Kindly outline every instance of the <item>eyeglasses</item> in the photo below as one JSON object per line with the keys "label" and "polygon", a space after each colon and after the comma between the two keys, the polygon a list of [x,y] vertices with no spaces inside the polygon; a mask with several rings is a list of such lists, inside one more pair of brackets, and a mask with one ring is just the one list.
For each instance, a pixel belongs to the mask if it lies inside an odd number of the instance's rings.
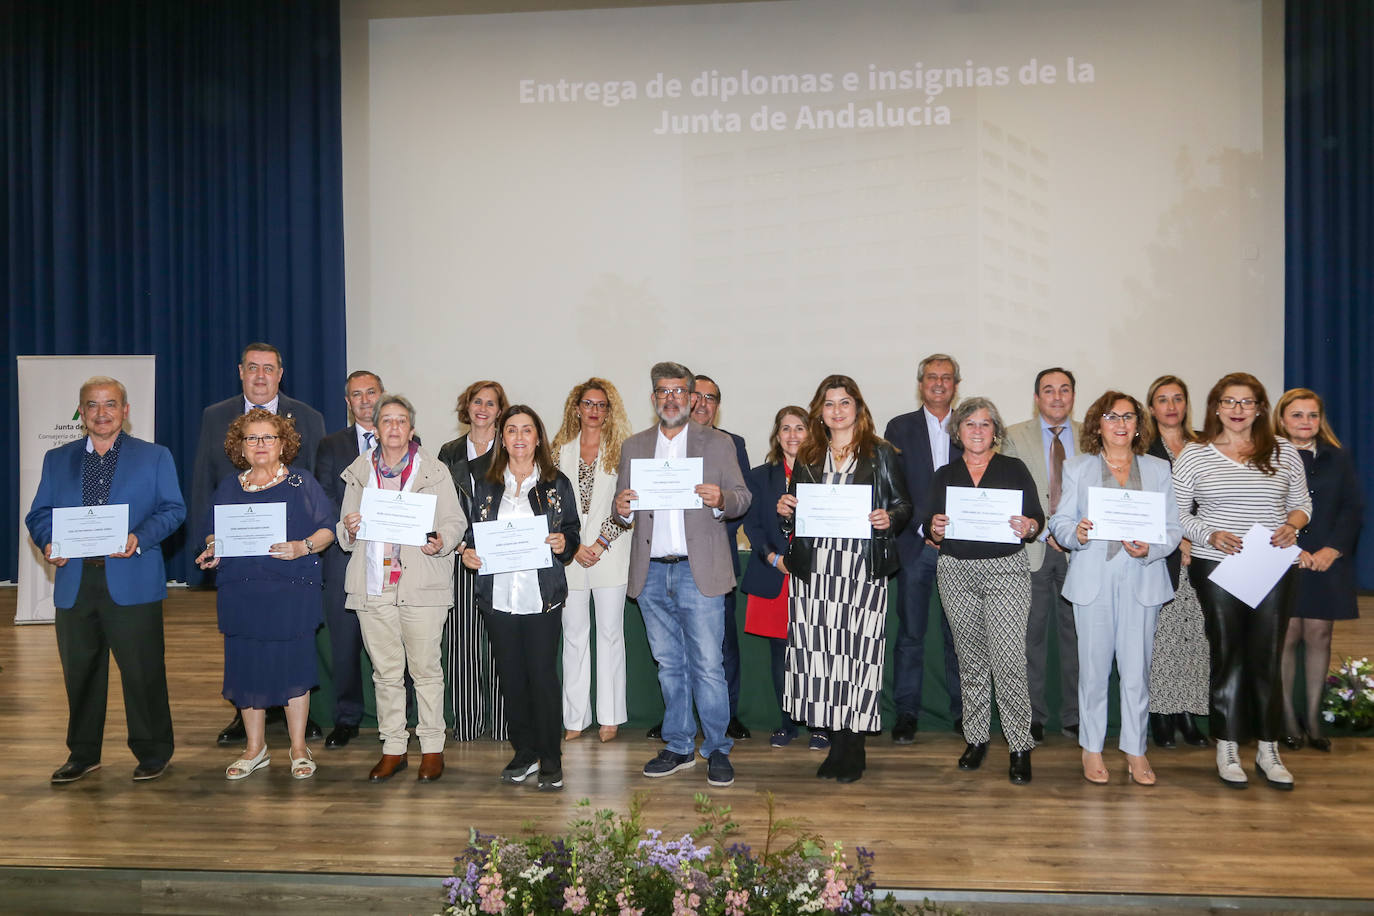
{"label": "eyeglasses", "polygon": [[1227,397],[1220,399],[1218,403],[1221,407],[1230,410],[1238,407],[1243,410],[1248,411],[1256,409],[1259,403],[1257,399],[1251,398],[1238,399]]}
{"label": "eyeglasses", "polygon": [[270,446],[276,442],[280,437],[272,434],[262,435],[249,434],[242,437],[242,439],[246,444],[254,446],[260,444]]}
{"label": "eyeglasses", "polygon": [[684,387],[675,387],[671,388],[661,387],[655,387],[653,393],[657,399],[662,400],[669,398],[670,396],[674,398],[684,398],[690,391]]}
{"label": "eyeglasses", "polygon": [[590,411],[592,410],[604,412],[609,409],[609,403],[605,401],[597,401],[584,399],[578,402],[582,408]]}
{"label": "eyeglasses", "polygon": [[1101,419],[1106,422],[1117,423],[1128,423],[1136,421],[1138,415],[1133,412],[1128,412],[1123,414],[1119,414],[1114,412],[1108,412],[1101,415]]}
{"label": "eyeglasses", "polygon": [[697,396],[700,400],[711,403],[717,403],[721,400],[719,395],[707,394],[698,392]]}

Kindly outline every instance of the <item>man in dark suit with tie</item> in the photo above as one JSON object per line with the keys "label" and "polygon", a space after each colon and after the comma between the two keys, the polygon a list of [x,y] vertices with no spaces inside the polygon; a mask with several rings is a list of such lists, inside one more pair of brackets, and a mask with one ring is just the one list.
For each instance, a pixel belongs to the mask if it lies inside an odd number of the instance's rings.
{"label": "man in dark suit with tie", "polygon": [[[730,718],[726,733],[732,739],[741,740],[751,738],[751,732],[737,716],[741,686],[740,649],[737,622],[737,590],[733,588],[723,596],[725,628],[723,658],[729,696]],[[719,385],[709,376],[699,374],[695,376],[696,388],[696,400],[691,416],[694,421],[724,433],[732,439],[742,476],[747,475],[751,467],[743,437],[717,427],[717,416],[722,397]],[[742,517],[727,521],[726,529],[730,544],[734,575],[737,582],[740,574],[738,545],[738,532],[744,521]]]}
{"label": "man in dark suit with tie", "polygon": [[[25,525],[55,571],[56,634],[69,708],[67,739],[69,758],[50,778],[55,785],[76,781],[100,767],[106,710],[109,657],[112,651],[121,675],[129,745],[139,763],[132,776],[137,781],[153,780],[163,773],[175,749],[165,670],[162,601],[166,594],[166,577],[160,543],[184,521],[185,509],[172,457],[167,448],[129,436],[122,431],[129,409],[125,387],[112,377],[94,377],[82,384],[78,406],[88,436],[53,449],[44,456],[41,480]],[[70,558],[71,546],[53,542],[53,509],[126,505],[128,532],[121,550],[104,557]]]}
{"label": "man in dark suit with tie", "polygon": [[[333,727],[325,742],[327,749],[343,748],[357,735],[364,708],[361,660],[363,645],[357,613],[345,607],[344,581],[349,557],[337,544],[332,544],[323,553],[324,614],[331,647],[334,698]],[[325,436],[320,443],[315,460],[315,474],[338,514],[341,510],[345,486],[339,474],[361,455],[370,450],[377,442],[373,418],[375,405],[384,392],[383,383],[377,374],[368,370],[356,370],[346,378],[345,392],[351,423],[343,429]]]}
{"label": "man in dark suit with tie", "polygon": [[[187,525],[189,543],[201,544],[211,532],[211,496],[221,480],[237,471],[224,450],[224,439],[231,421],[256,406],[293,419],[302,442],[294,466],[314,473],[314,461],[319,444],[324,436],[323,416],[312,407],[278,392],[285,368],[279,350],[268,343],[253,342],[244,347],[238,368],[242,393],[204,408],[191,482],[191,507]],[[216,739],[222,747],[246,739],[241,718],[236,711],[234,718]],[[307,738],[318,738],[322,732],[313,720],[308,723]]]}
{"label": "man in dark suit with tie", "polygon": [[[901,565],[898,575],[899,618],[894,657],[894,702],[897,717],[891,733],[894,743],[913,744],[920,714],[924,671],[925,642],[939,550],[928,543],[921,520],[927,518],[930,483],[935,470],[960,457],[963,451],[950,438],[948,425],[961,377],[957,361],[947,354],[931,354],[918,365],[918,410],[897,416],[889,422],[883,435],[898,451],[913,505],[913,521],[897,539]],[[956,731],[960,730],[962,705],[957,656],[947,618],[939,612],[949,709]]]}

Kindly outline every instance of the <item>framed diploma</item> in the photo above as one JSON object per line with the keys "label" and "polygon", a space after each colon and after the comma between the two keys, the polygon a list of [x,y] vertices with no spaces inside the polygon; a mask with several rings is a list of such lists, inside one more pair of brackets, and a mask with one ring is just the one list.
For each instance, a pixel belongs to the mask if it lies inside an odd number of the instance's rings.
{"label": "framed diploma", "polygon": [[215,556],[220,557],[269,556],[271,545],[286,542],[286,504],[282,502],[266,503],[214,505]]}
{"label": "framed diploma", "polygon": [[675,459],[630,459],[630,487],[637,495],[632,508],[637,511],[688,509],[702,508],[702,502],[694,488],[703,482],[704,462],[701,456]]}
{"label": "framed diploma", "polygon": [[1165,526],[1165,495],[1159,492],[1101,487],[1088,487],[1087,518],[1094,524],[1088,538],[1095,540],[1134,541],[1163,545],[1166,541]]}
{"label": "framed diploma", "polygon": [[428,532],[432,532],[438,497],[433,494],[392,491],[369,487],[363,490],[359,509],[362,519],[358,534],[358,539],[412,546],[425,546]]}

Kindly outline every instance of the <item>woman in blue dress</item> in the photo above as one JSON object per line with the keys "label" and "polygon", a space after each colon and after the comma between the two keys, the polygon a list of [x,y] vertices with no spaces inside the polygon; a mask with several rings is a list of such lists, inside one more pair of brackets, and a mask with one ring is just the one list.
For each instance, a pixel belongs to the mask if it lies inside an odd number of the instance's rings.
{"label": "woman in blue dress", "polygon": [[[271,762],[265,742],[266,708],[284,705],[291,744],[292,777],[303,779],[313,777],[316,767],[305,741],[310,689],[318,685],[314,634],[322,622],[321,566],[318,554],[333,542],[334,514],[327,495],[309,472],[290,468],[300,446],[300,437],[290,419],[256,407],[235,420],[229,427],[223,447],[240,472],[221,481],[212,498],[213,506],[284,503],[287,541],[273,544],[266,556],[217,556],[213,534],[195,562],[203,569],[218,569],[218,625],[225,638],[223,696],[241,710],[247,737],[245,753],[225,770],[228,780],[242,779]],[[208,528],[215,530],[213,515]]]}

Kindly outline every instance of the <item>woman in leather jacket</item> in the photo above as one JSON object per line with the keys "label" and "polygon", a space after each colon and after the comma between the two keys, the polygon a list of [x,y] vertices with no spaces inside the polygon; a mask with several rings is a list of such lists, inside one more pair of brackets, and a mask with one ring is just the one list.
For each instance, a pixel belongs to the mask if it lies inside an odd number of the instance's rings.
{"label": "woman in leather jacket", "polygon": [[[520,784],[537,771],[539,790],[554,791],[564,787],[561,765],[562,709],[557,664],[563,608],[568,592],[564,566],[575,556],[580,543],[580,521],[574,488],[552,459],[542,422],[532,408],[515,404],[502,412],[497,428],[498,437],[486,475],[474,481],[473,502],[462,558],[464,567],[476,573],[476,601],[487,630],[497,668],[515,756],[502,773],[503,781]],[[483,544],[477,541],[475,527],[477,523],[545,516],[552,562],[541,568],[483,574]]]}
{"label": "woman in leather jacket", "polygon": [[808,409],[808,438],[800,449],[787,492],[776,505],[785,533],[793,533],[799,484],[864,485],[872,487],[869,538],[793,537],[784,562],[792,577],[784,702],[792,718],[831,732],[831,751],[816,775],[848,783],[860,779],[866,766],[864,733],[881,729],[880,706],[888,605],[887,580],[899,566],[895,540],[910,520],[913,508],[895,450],[876,433],[874,421],[853,378],[834,374],[821,381]]}

